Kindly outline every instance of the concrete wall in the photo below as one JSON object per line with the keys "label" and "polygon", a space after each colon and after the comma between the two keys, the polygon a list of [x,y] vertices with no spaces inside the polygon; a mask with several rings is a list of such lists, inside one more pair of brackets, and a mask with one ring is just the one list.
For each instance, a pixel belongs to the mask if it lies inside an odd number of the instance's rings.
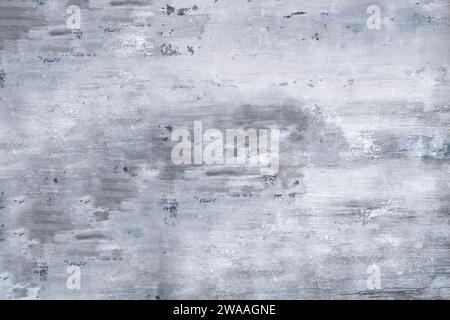
{"label": "concrete wall", "polygon": [[[136,0],[0,0],[0,298],[177,299],[181,298],[248,299],[389,299],[450,298],[450,89],[449,76],[450,48],[450,0],[347,0],[343,1],[245,0],[152,1]],[[201,165],[176,165],[171,161],[172,131],[181,128],[193,129],[194,121],[202,121],[203,129],[276,128],[280,130],[279,172],[263,176],[255,166]],[[71,4],[80,7],[80,21],[74,11],[66,11]],[[376,12],[369,5],[380,7],[380,24],[378,29]]]}

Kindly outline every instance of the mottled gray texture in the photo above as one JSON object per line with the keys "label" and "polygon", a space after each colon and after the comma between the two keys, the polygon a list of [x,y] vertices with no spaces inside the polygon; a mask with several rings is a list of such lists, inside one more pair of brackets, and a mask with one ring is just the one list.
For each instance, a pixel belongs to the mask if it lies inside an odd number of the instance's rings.
{"label": "mottled gray texture", "polygon": [[[0,0],[0,298],[176,299],[180,298],[363,299],[450,298],[450,81],[450,0],[347,0],[343,1],[253,0],[146,1],[142,0]],[[274,125],[281,129],[279,175],[264,177],[246,167],[235,171],[223,166],[175,166],[170,160],[172,128],[191,127],[201,119],[205,128],[266,127]],[[81,6],[81,31],[66,29],[66,8],[73,4]],[[366,8],[373,3],[381,7],[382,29],[368,30]],[[66,288],[68,265],[79,265],[82,275],[81,291]],[[381,290],[367,289],[367,266],[374,264],[381,268]]]}

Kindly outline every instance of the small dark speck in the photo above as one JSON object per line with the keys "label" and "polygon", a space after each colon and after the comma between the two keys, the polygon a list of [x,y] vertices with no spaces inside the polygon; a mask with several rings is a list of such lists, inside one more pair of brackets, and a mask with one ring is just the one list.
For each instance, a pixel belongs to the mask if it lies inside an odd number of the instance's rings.
{"label": "small dark speck", "polygon": [[75,30],[71,33],[77,37],[75,38],[81,39],[83,35],[83,32],[79,30]]}
{"label": "small dark speck", "polygon": [[0,88],[4,88],[4,84],[6,79],[6,74],[4,70],[0,70]]}
{"label": "small dark speck", "polygon": [[35,264],[33,272],[33,274],[38,275],[41,281],[45,281],[47,280],[48,272],[48,266],[45,264],[39,265],[41,264]]}
{"label": "small dark speck", "polygon": [[276,193],[278,194],[274,194],[275,199],[276,198],[278,198],[282,197],[282,194]]}
{"label": "small dark speck", "polygon": [[56,178],[54,178],[53,181],[56,185],[58,183],[58,179]]}
{"label": "small dark speck", "polygon": [[289,19],[292,17],[296,15],[303,15],[307,14],[307,12],[301,11],[296,11],[298,12],[294,12],[288,15],[284,16],[284,18]]}
{"label": "small dark speck", "polygon": [[177,213],[179,205],[177,201],[175,200],[167,200],[167,201],[163,207],[164,210],[168,212],[170,217],[177,217]]}
{"label": "small dark speck", "polygon": [[128,172],[128,168],[125,166],[124,168],[123,166],[123,171],[126,172]]}
{"label": "small dark speck", "polygon": [[348,80],[346,84],[345,86],[344,84],[344,87],[351,86],[354,84],[354,79],[352,78]]}
{"label": "small dark speck", "polygon": [[181,8],[177,10],[177,15],[186,15],[188,14],[190,9],[188,8]]}
{"label": "small dark speck", "polygon": [[175,8],[171,6],[167,5],[166,6],[166,14],[169,15],[173,14],[175,12]]}
{"label": "small dark speck", "polygon": [[43,63],[49,63],[58,62],[62,59],[54,57],[52,58],[43,58]]}
{"label": "small dark speck", "polygon": [[173,56],[180,55],[179,51],[170,44],[165,44],[161,45],[160,49],[163,56]]}
{"label": "small dark speck", "polygon": [[156,295],[155,299],[156,297],[156,300],[161,300],[160,296],[158,295]]}

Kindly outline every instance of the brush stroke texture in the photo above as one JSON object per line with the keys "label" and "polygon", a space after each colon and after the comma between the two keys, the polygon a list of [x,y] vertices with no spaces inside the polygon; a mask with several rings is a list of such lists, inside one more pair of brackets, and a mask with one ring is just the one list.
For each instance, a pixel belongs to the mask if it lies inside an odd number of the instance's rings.
{"label": "brush stroke texture", "polygon": [[[0,299],[198,299],[422,299],[450,299],[450,82],[450,4],[449,0],[346,1],[242,0],[154,1],[105,0],[0,0]],[[222,166],[174,166],[170,160],[172,128],[192,128],[194,121],[203,121],[203,128],[280,127],[280,174],[264,178],[250,168],[232,169]],[[76,32],[66,29],[66,9],[70,4],[81,7],[81,30]],[[366,29],[366,7],[378,3],[383,23],[380,30]],[[79,265],[82,275],[81,291],[66,288],[67,266]],[[382,289],[369,290],[366,285],[368,265],[380,266]]]}

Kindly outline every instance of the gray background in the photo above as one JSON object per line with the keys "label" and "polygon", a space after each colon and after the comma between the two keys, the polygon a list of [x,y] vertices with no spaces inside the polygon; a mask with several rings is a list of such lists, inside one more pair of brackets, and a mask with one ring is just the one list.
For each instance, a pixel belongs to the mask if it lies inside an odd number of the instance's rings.
{"label": "gray background", "polygon": [[[450,56],[449,0],[298,1],[214,0],[184,1],[103,0],[79,1],[33,0],[0,0],[0,298],[139,299],[215,298],[220,299],[305,299],[450,298],[450,194],[449,190],[450,146],[449,66]],[[281,129],[279,175],[264,178],[250,167],[230,168],[223,166],[175,166],[170,162],[171,129],[193,127],[193,121],[203,121],[203,128],[261,128],[275,125]],[[66,8],[73,3],[81,7],[81,31],[66,29]],[[372,4],[381,6],[382,29],[368,30],[366,7]],[[67,289],[67,266],[80,266],[82,277],[81,290]],[[368,266],[374,264],[381,269],[381,289],[369,290],[366,285]]]}

